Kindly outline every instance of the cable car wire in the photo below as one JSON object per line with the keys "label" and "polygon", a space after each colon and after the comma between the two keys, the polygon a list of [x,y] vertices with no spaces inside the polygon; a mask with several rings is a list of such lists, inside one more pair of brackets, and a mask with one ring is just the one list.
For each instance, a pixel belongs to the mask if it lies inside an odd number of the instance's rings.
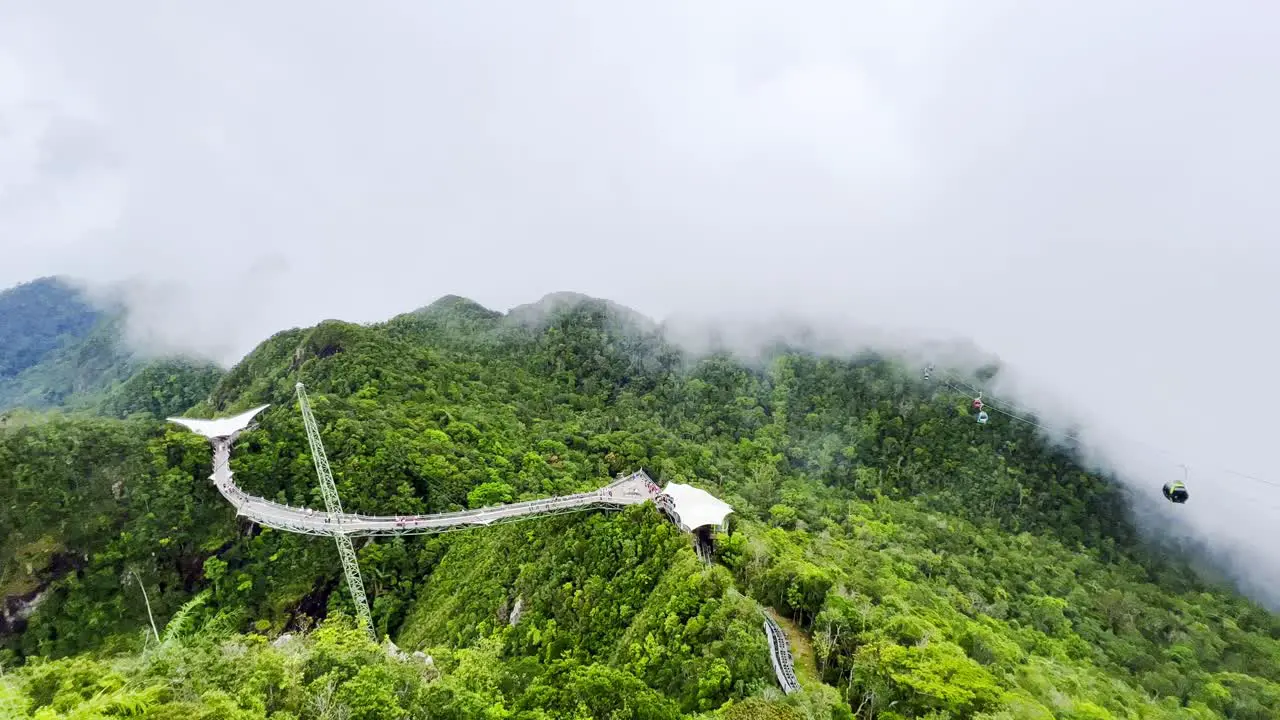
{"label": "cable car wire", "polygon": [[[1034,416],[1034,412],[1002,400],[997,403],[988,398],[983,398],[983,407],[1040,429],[1048,433],[1064,433],[1066,438],[1078,442],[1083,442],[1082,438],[1062,429],[1044,425],[1002,408],[1001,405]],[[982,395],[981,391],[954,377],[939,373],[938,381],[959,394],[971,396],[975,393]],[[1280,487],[1280,482],[1218,466],[1211,466],[1210,469],[1225,474],[1249,480],[1274,487]],[[1123,441],[1144,446],[1149,449],[1179,461],[1179,466],[1185,466],[1180,460],[1180,455],[1147,442],[1115,433],[1110,433]],[[961,385],[964,389],[949,382],[948,377]]]}

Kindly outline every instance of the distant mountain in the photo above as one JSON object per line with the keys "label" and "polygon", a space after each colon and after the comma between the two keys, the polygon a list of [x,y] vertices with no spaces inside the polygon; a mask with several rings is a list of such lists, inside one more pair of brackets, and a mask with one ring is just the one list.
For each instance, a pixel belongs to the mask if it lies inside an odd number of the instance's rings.
{"label": "distant mountain", "polygon": [[421,317],[431,317],[452,316],[460,318],[470,318],[476,320],[492,320],[502,317],[502,313],[488,309],[472,300],[455,295],[445,295],[432,303],[409,314]]}
{"label": "distant mountain", "polygon": [[652,319],[632,309],[609,300],[595,298],[579,293],[562,291],[548,294],[533,303],[518,306],[511,309],[506,316],[507,321],[540,330],[567,313],[587,311],[597,313],[607,320],[611,329],[622,331],[643,332],[655,332],[658,326]]}
{"label": "distant mountain", "polygon": [[133,414],[161,415],[180,411],[205,398],[222,374],[214,364],[177,357],[139,357],[124,340],[125,309],[118,306],[97,306],[68,280],[49,276],[0,292],[0,411],[21,408],[40,410],[59,408],[123,417]]}
{"label": "distant mountain", "polygon": [[38,364],[58,349],[82,340],[89,336],[105,314],[93,306],[80,291],[61,278],[46,277],[0,292],[0,380],[11,378]]}

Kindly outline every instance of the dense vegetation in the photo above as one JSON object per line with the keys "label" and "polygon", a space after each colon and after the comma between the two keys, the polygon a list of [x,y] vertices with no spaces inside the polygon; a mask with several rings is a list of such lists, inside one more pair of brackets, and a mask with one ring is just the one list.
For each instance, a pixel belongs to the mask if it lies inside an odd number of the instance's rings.
{"label": "dense vegetation", "polygon": [[[974,424],[965,398],[943,393],[885,357],[832,358],[781,349],[756,367],[723,355],[690,359],[629,313],[600,303],[559,300],[502,316],[459,298],[371,327],[335,322],[279,333],[206,390],[188,391],[182,379],[155,373],[113,414],[133,419],[35,418],[0,431],[0,588],[14,610],[6,611],[0,704],[51,717],[144,710],[156,717],[675,717],[703,714],[737,718],[1271,718],[1280,703],[1280,619],[1227,589],[1202,583],[1178,560],[1144,546],[1131,527],[1118,486],[1078,468],[1069,451],[1048,446],[1022,424]],[[246,490],[295,505],[322,506],[292,392],[299,378],[308,385],[346,507],[364,513],[406,514],[580,491],[642,466],[660,480],[700,484],[735,505],[733,528],[716,539],[716,564],[703,565],[686,537],[647,504],[621,513],[571,515],[446,535],[362,543],[358,550],[378,629],[416,657],[381,651],[347,628],[350,606],[331,542],[256,528],[238,521],[208,482],[211,455],[205,441],[147,416],[187,401],[202,415],[273,405],[238,443],[232,469]],[[782,699],[774,688],[759,615],[762,606],[780,614],[813,659],[798,668],[804,691]],[[165,641],[152,637],[147,602]]]}

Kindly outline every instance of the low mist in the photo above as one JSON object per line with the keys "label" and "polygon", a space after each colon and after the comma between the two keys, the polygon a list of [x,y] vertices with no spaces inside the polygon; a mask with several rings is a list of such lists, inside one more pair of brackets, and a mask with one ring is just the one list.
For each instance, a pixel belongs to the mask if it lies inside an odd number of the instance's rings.
{"label": "low mist", "polygon": [[[1076,426],[1098,466],[1121,473],[1147,526],[1211,542],[1257,597],[1280,606],[1280,556],[1270,551],[1280,512],[1280,467],[1270,449],[1280,393],[1267,370],[1276,345],[1269,319],[1280,306],[1280,258],[1272,196],[1280,178],[1280,105],[1271,75],[1280,62],[1280,9],[1261,4],[868,2],[650,2],[626,8],[583,2],[318,5],[299,2],[181,5],[16,2],[0,7],[0,287],[51,273],[84,278],[99,296],[123,298],[132,310],[131,335],[142,348],[191,351],[229,365],[274,331],[326,319],[381,320],[453,292],[501,310],[565,289],[608,298],[660,320],[689,312],[711,318],[806,317],[834,328],[876,328],[867,343],[915,347],[920,338],[962,338],[1006,366],[991,394],[1039,411],[1046,427]],[[1159,496],[1162,482],[1180,477],[1188,465],[1191,502],[1175,507]],[[863,344],[859,329],[832,347]]]}

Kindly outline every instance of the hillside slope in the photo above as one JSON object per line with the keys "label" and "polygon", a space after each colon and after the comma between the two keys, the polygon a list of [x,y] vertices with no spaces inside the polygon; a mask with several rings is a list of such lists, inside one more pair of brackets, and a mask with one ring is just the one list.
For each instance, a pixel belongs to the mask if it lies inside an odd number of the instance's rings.
{"label": "hillside slope", "polygon": [[0,292],[0,412],[20,408],[37,411],[63,409],[125,417],[136,412],[158,417],[181,411],[205,398],[222,373],[211,363],[178,357],[146,357],[130,348],[124,338],[125,309],[118,307],[96,307],[84,294],[62,278],[44,278]]}
{"label": "hillside slope", "polygon": [[102,319],[103,313],[97,309],[75,288],[62,278],[43,278],[0,291],[0,383],[11,379],[42,361],[57,349],[84,339]]}
{"label": "hillside slope", "polygon": [[[193,414],[228,413],[271,402],[258,427],[241,436],[232,463],[237,483],[250,492],[293,505],[321,506],[292,385],[307,383],[346,509],[362,513],[412,514],[465,508],[480,495],[522,499],[582,491],[642,467],[661,480],[700,484],[736,507],[730,534],[716,537],[716,564],[700,565],[688,540],[647,504],[618,514],[572,515],[440,536],[381,540],[357,547],[377,626],[408,651],[422,649],[436,664],[346,666],[342,653],[359,658],[358,642],[322,653],[332,684],[300,654],[291,660],[230,629],[274,635],[351,611],[331,541],[254,528],[237,521],[209,483],[210,453],[204,440],[156,422],[62,421],[0,431],[0,502],[9,588],[48,588],[4,638],[11,659],[69,657],[51,670],[34,663],[7,681],[9,695],[52,707],[49,677],[68,678],[92,665],[158,688],[155,703],[213,707],[186,669],[76,654],[140,650],[149,620],[136,572],[160,625],[176,616],[200,630],[192,640],[210,664],[248,642],[254,661],[282,666],[279,693],[241,678],[227,694],[246,711],[282,697],[295,705],[339,696],[352,713],[384,702],[445,717],[670,717],[712,712],[726,717],[999,718],[1268,718],[1280,702],[1280,619],[1140,541],[1117,485],[1080,469],[1066,450],[1048,446],[1023,424],[973,422],[967,403],[876,355],[836,358],[787,349],[749,367],[727,356],[689,357],[605,302],[563,297],[507,317],[454,297],[373,327],[331,322],[276,334],[225,375]],[[775,697],[760,630],[759,608],[771,607],[809,634],[821,680],[784,699]],[[64,471],[50,494],[43,483],[51,452],[101,472]],[[40,581],[51,546],[79,559],[75,571]],[[202,603],[185,616],[178,609],[201,591]],[[85,515],[104,519],[82,529],[73,523]]]}

